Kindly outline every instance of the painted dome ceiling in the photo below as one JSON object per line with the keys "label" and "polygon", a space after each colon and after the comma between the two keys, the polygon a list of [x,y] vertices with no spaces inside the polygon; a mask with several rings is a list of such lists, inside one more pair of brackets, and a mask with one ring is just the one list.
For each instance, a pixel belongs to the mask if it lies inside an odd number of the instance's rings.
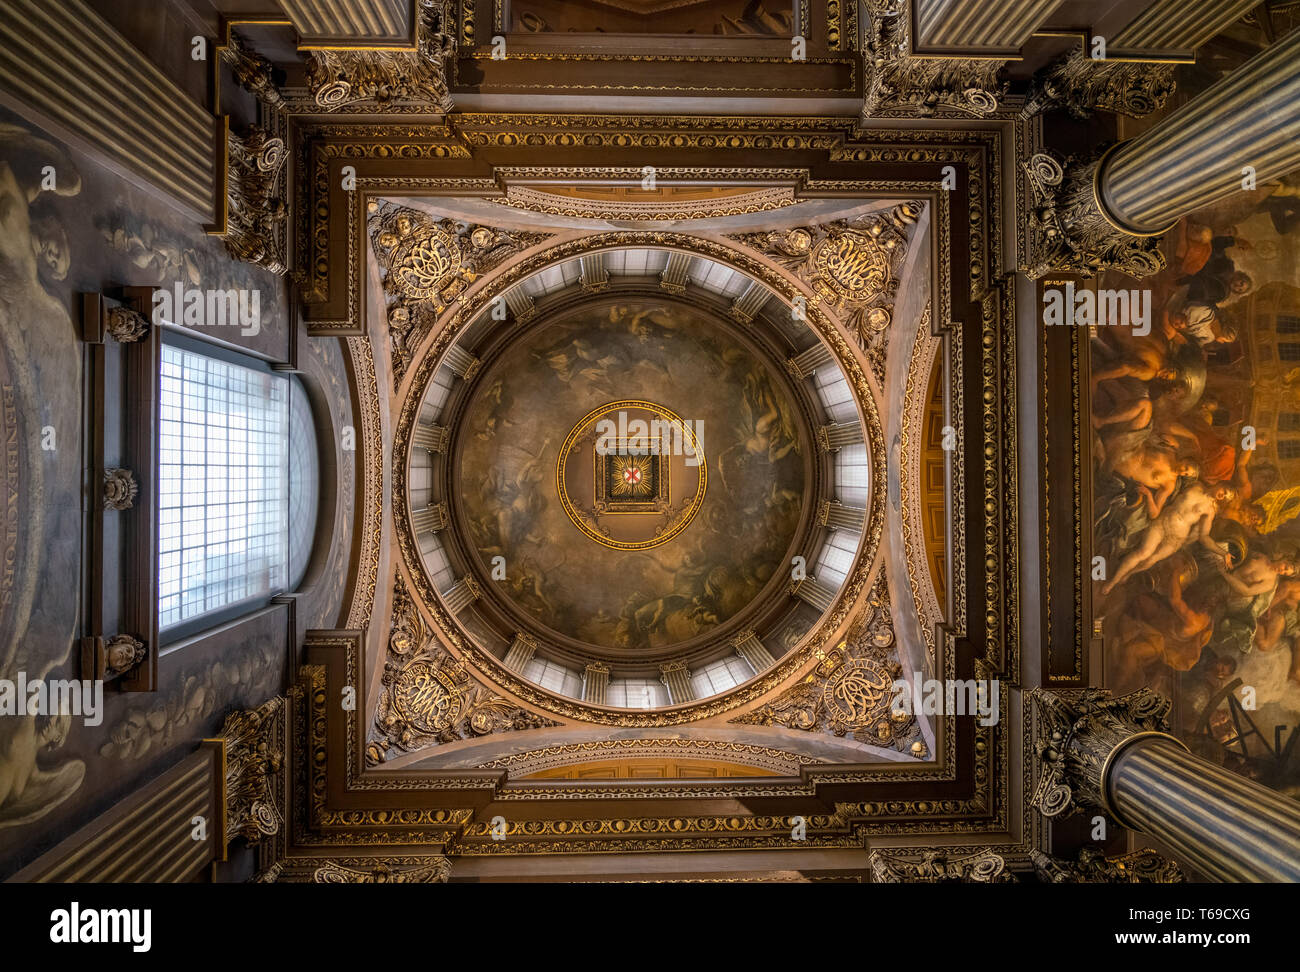
{"label": "painted dome ceiling", "polygon": [[[506,348],[481,378],[464,413],[454,475],[464,534],[488,577],[496,557],[503,557],[508,580],[500,589],[513,612],[540,626],[544,634],[604,655],[674,648],[709,636],[743,616],[763,591],[781,584],[804,510],[811,435],[783,376],[716,315],[682,302],[641,299],[590,302],[555,316]],[[621,438],[612,455],[601,455],[596,426],[603,420],[621,429],[683,428],[692,434],[655,444],[650,455],[638,456],[636,442]]]}

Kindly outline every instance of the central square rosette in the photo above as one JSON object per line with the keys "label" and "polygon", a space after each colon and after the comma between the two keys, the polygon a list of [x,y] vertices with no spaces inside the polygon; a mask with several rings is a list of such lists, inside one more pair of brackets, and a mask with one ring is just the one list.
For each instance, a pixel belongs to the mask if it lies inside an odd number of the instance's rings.
{"label": "central square rosette", "polygon": [[588,537],[604,545],[621,549],[644,549],[664,543],[681,532],[697,514],[705,495],[707,472],[700,440],[700,423],[687,421],[659,404],[638,400],[611,402],[589,413],[572,429],[561,449],[557,467],[557,488],[564,513]]}
{"label": "central square rosette", "polygon": [[660,512],[666,509],[670,500],[670,478],[669,453],[661,436],[602,440],[598,438],[593,447],[597,505],[602,504],[609,513],[637,513]]}

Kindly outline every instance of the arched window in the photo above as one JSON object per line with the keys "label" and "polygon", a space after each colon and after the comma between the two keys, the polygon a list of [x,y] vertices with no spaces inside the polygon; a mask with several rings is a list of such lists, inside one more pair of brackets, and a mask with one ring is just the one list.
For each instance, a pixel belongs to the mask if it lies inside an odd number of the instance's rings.
{"label": "arched window", "polygon": [[158,625],[162,641],[174,641],[252,610],[299,581],[307,558],[317,502],[316,447],[306,397],[296,382],[257,359],[169,332],[161,349],[159,400],[158,538]]}

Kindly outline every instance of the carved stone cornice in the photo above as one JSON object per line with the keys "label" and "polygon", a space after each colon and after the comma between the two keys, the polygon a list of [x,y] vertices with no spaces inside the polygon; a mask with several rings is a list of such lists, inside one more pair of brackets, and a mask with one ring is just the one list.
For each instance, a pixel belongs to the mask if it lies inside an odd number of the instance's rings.
{"label": "carved stone cornice", "polygon": [[1086,847],[1079,850],[1077,862],[1062,861],[1036,850],[1031,852],[1030,856],[1040,881],[1047,883],[1148,883],[1163,884],[1184,883],[1185,877],[1179,865],[1148,848],[1129,854],[1109,858],[1099,851]]}
{"label": "carved stone cornice", "polygon": [[885,585],[879,582],[842,646],[825,651],[813,671],[777,697],[730,721],[737,724],[771,726],[843,736],[852,735],[857,741],[904,750],[921,735],[913,714],[892,710],[895,683],[902,671],[893,647],[895,638]]}
{"label": "carved stone cornice", "polygon": [[1001,855],[990,849],[984,849],[971,854],[954,858],[940,850],[927,851],[918,860],[873,849],[869,856],[869,863],[874,883],[916,883],[931,884],[954,883],[1014,883],[1016,879]]}
{"label": "carved stone cornice", "polygon": [[276,274],[283,275],[287,272],[286,209],[282,180],[287,154],[283,139],[271,136],[264,130],[254,125],[244,137],[231,133],[228,139],[227,204],[228,218],[225,246],[233,258],[258,265]]}
{"label": "carved stone cornice", "polygon": [[1064,816],[1083,809],[1110,812],[1104,792],[1104,772],[1114,752],[1140,734],[1166,733],[1171,702],[1147,688],[1117,698],[1102,689],[1088,689],[1068,697],[1037,687],[1027,694],[1035,719],[1034,749],[1042,772],[1030,803],[1046,817]]}
{"label": "carved stone cornice", "polygon": [[439,856],[434,858],[427,864],[403,867],[393,867],[381,860],[368,867],[347,867],[331,862],[322,865],[313,872],[313,883],[395,883],[402,884],[425,883],[447,883],[452,869],[451,861],[447,857]]}
{"label": "carved stone cornice", "polygon": [[957,115],[983,117],[994,113],[1007,93],[1008,83],[1000,77],[1006,60],[976,58],[914,57],[910,53],[906,15],[899,5],[869,14],[863,53],[864,75],[863,119],[900,112],[916,116]]}
{"label": "carved stone cornice", "polygon": [[313,50],[307,65],[307,79],[316,107],[329,110],[395,111],[408,104],[431,105],[444,112],[452,110],[452,102],[446,78],[445,59],[455,49],[454,38],[443,29],[449,22],[443,4],[434,0],[419,0],[416,50]]}
{"label": "carved stone cornice", "polygon": [[1052,272],[1075,273],[1089,277],[1105,269],[1113,269],[1140,278],[1159,272],[1167,265],[1159,247],[1159,236],[1137,236],[1120,229],[1101,209],[1096,189],[1099,171],[1105,157],[1105,150],[1086,158],[1072,156],[1062,161],[1047,153],[1038,153],[1022,163],[1036,199],[1030,215],[1030,250],[1021,269],[1034,280]]}
{"label": "carved stone cornice", "polygon": [[401,578],[394,583],[393,612],[380,697],[366,755],[367,766],[385,762],[391,749],[406,751],[507,731],[559,725],[490,691],[472,677],[468,669],[437,643],[421,617]]}
{"label": "carved stone cornice", "polygon": [[254,709],[237,711],[228,716],[219,734],[224,743],[225,757],[225,805],[227,842],[238,836],[250,842],[278,834],[282,825],[282,814],[276,800],[277,778],[282,768],[285,754],[287,711],[284,698],[276,696]]}
{"label": "carved stone cornice", "polygon": [[222,59],[229,67],[236,82],[270,109],[277,110],[285,107],[284,97],[275,82],[275,69],[270,61],[248,46],[238,33],[231,30],[228,42],[221,52]]}
{"label": "carved stone cornice", "polygon": [[371,201],[367,221],[372,250],[381,268],[386,299],[395,381],[400,379],[409,365],[413,351],[441,313],[454,302],[458,301],[478,277],[492,270],[513,255],[548,238],[550,234],[502,231],[496,228],[449,219],[437,219],[427,213],[385,202]]}
{"label": "carved stone cornice", "polygon": [[789,270],[812,289],[819,303],[838,314],[868,354],[878,381],[883,379],[886,337],[908,244],[908,228],[917,222],[923,205],[919,202],[905,202],[885,212],[870,213],[851,219],[784,230],[736,235],[733,239],[761,252]]}
{"label": "carved stone cornice", "polygon": [[1057,107],[1064,108],[1077,118],[1087,119],[1097,110],[1111,111],[1131,117],[1144,116],[1164,106],[1175,89],[1174,64],[1112,60],[1092,58],[1079,47],[1036,74],[1022,113],[1029,117]]}

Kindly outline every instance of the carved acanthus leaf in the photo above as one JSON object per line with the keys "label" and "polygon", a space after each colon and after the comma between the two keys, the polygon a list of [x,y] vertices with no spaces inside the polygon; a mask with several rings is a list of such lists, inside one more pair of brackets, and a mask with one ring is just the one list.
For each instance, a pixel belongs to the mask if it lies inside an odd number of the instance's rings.
{"label": "carved acanthus leaf", "polygon": [[269,108],[276,110],[283,108],[286,103],[275,81],[276,70],[271,62],[251,48],[236,31],[231,31],[228,44],[222,51],[222,58],[230,68],[236,82]]}
{"label": "carved acanthus leaf", "polygon": [[244,137],[231,133],[228,140],[229,162],[227,181],[228,222],[225,245],[233,258],[255,264],[282,276],[286,271],[286,210],[282,181],[287,155],[284,139],[271,136],[260,127],[252,127]]}
{"label": "carved acanthus leaf", "polygon": [[1016,879],[1013,873],[1007,869],[1003,857],[991,849],[984,849],[971,854],[953,857],[940,850],[931,850],[916,858],[874,850],[868,855],[873,881],[877,883],[919,883],[930,884],[953,883],[1014,883]]}
{"label": "carved acanthus leaf", "polygon": [[1163,107],[1175,89],[1174,64],[1096,59],[1076,48],[1036,75],[1023,111],[1028,117],[1055,107],[1062,107],[1078,118],[1087,119],[1097,110],[1111,111],[1133,117],[1141,117]]}
{"label": "carved acanthus leaf", "polygon": [[1037,732],[1034,743],[1041,774],[1031,802],[1045,817],[1068,815],[1080,810],[1103,811],[1107,808],[1101,792],[1103,768],[1110,754],[1123,740],[1138,732],[1167,732],[1171,702],[1147,688],[1116,698],[1105,690],[1089,689],[1069,697],[1036,687],[1028,694],[1036,719]]}
{"label": "carved acanthus leaf", "polygon": [[910,53],[906,15],[898,5],[869,13],[863,55],[865,86],[863,112],[864,119],[899,111],[918,116],[957,115],[983,117],[994,113],[1009,89],[1001,75],[1005,60],[976,58],[916,57]]}
{"label": "carved acanthus leaf", "polygon": [[227,841],[239,835],[251,842],[278,833],[283,821],[276,799],[277,780],[284,763],[286,736],[286,710],[283,697],[273,697],[255,709],[237,711],[228,716],[219,734],[225,740]]}
{"label": "carved acanthus leaf", "polygon": [[1030,856],[1040,880],[1046,883],[1150,883],[1161,884],[1184,883],[1185,878],[1179,865],[1148,848],[1124,855],[1109,858],[1095,849],[1085,847],[1079,850],[1077,862],[1062,861],[1035,850]]}

